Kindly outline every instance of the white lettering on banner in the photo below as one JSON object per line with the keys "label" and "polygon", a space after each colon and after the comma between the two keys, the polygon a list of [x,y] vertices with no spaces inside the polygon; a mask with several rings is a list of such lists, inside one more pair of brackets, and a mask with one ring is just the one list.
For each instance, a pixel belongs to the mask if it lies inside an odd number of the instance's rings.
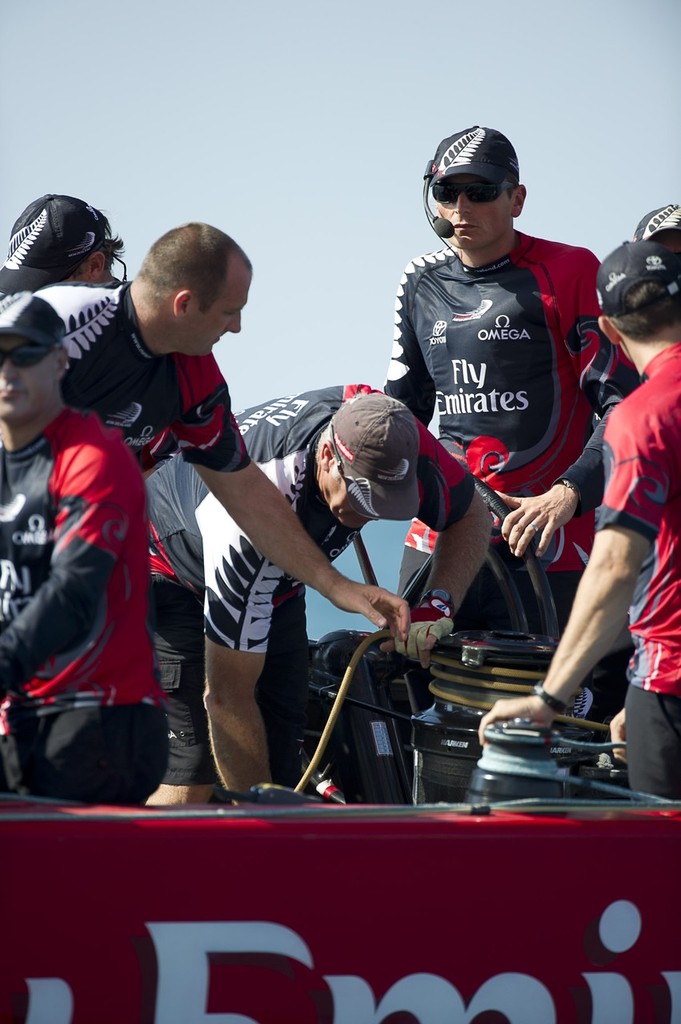
{"label": "white lettering on banner", "polygon": [[206,1013],[209,979],[209,955],[215,953],[250,953],[274,955],[294,960],[312,969],[313,963],[311,952],[303,940],[292,930],[282,925],[257,921],[253,922],[159,922],[146,924],[155,946],[158,965],[158,988],[154,1024],[258,1024],[253,1018],[231,1013]]}
{"label": "white lettering on banner", "polygon": [[64,980],[59,978],[27,978],[26,983],[28,990],[28,1014],[24,1024],[71,1024],[74,1004],[72,990]]}
{"label": "white lettering on banner", "polygon": [[[153,1024],[267,1024],[243,1013],[207,1012],[211,959],[233,954],[241,965],[279,957],[315,972],[311,950],[299,935],[287,926],[266,921],[147,922],[157,961],[157,990]],[[333,1024],[383,1024],[392,1015],[411,1014],[415,1024],[472,1024],[483,1012],[503,1015],[508,1024],[557,1024],[557,1010],[549,988],[537,978],[527,973],[503,972],[486,979],[466,1002],[452,981],[431,973],[417,973],[401,977],[377,1000],[371,984],[362,977],[350,975],[323,975],[333,1000]],[[634,1024],[637,1019],[633,988],[623,973],[590,971],[581,974],[588,990],[587,1008],[577,1018],[580,1024]],[[29,1000],[26,1024],[72,1024],[74,999],[69,985],[60,978],[28,979]],[[630,900],[616,900],[605,909],[598,922],[598,936],[604,949],[613,956],[631,950],[643,930],[640,912]],[[667,989],[657,1006],[667,1006],[667,1015],[655,1017],[659,1024],[677,1024],[681,1019],[681,971],[661,971],[658,979],[648,978],[645,989]],[[310,990],[319,993],[319,975],[313,974]],[[572,983],[573,997],[581,990]],[[271,969],[280,970],[275,961]]]}

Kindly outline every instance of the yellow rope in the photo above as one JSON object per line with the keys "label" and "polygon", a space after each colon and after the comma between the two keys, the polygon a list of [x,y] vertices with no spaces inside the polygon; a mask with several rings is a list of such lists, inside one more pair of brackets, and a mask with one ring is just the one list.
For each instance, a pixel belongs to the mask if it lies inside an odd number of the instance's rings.
{"label": "yellow rope", "polygon": [[391,637],[388,629],[378,631],[365,637],[360,643],[354,653],[345,672],[332,708],[314,754],[303,776],[295,788],[295,792],[302,792],[307,785],[320,763],[332,731],[334,727],[357,666],[367,649],[378,640]]}

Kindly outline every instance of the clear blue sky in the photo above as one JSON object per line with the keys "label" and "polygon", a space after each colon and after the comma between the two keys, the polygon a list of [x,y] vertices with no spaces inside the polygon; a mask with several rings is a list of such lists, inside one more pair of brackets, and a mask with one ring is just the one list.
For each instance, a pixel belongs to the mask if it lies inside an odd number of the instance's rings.
{"label": "clear blue sky", "polygon": [[[84,0],[0,0],[0,112],[3,128],[3,158],[0,164],[0,246],[4,247],[15,219],[28,202],[49,191],[80,196],[106,212],[126,244],[129,273],[133,277],[149,245],[167,229],[189,220],[207,220],[232,234],[254,260],[254,281],[239,340],[227,335],[215,350],[237,408],[306,388],[355,380],[382,386],[391,348],[393,295],[408,259],[437,245],[421,208],[422,173],[440,138],[476,124],[499,128],[515,144],[529,197],[518,225],[522,231],[589,247],[601,258],[631,234],[643,213],[681,198],[681,30],[680,0],[579,0],[559,4],[538,0],[440,0],[436,3],[401,0],[120,0],[104,6]],[[382,542],[376,558],[381,583],[395,584],[400,554]]]}

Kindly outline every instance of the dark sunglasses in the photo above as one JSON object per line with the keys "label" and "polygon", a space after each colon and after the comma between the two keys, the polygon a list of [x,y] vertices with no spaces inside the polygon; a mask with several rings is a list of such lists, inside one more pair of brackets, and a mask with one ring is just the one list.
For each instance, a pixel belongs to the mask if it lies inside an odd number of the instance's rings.
{"label": "dark sunglasses", "polygon": [[8,359],[12,365],[17,368],[23,368],[35,365],[45,358],[49,352],[59,346],[53,345],[48,347],[34,343],[21,344],[14,349],[7,351],[0,350],[0,369]]}
{"label": "dark sunglasses", "polygon": [[435,201],[444,205],[454,205],[462,192],[470,202],[477,203],[487,203],[496,200],[501,193],[516,187],[512,182],[504,182],[499,185],[483,182],[475,182],[463,184],[456,184],[450,181],[442,180],[434,183],[432,187],[432,194]]}

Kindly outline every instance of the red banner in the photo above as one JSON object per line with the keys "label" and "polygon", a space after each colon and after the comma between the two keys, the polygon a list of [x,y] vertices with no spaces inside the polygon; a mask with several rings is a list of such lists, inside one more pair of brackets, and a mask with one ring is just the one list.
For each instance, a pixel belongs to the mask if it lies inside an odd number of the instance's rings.
{"label": "red banner", "polygon": [[16,803],[0,812],[0,839],[4,872],[0,999],[0,1021],[24,1024],[396,1024],[677,1024],[681,1021],[681,945],[675,937],[681,917],[681,809],[649,811],[591,808],[556,815],[500,812],[479,816],[462,809],[289,807],[180,812],[61,809]]}

